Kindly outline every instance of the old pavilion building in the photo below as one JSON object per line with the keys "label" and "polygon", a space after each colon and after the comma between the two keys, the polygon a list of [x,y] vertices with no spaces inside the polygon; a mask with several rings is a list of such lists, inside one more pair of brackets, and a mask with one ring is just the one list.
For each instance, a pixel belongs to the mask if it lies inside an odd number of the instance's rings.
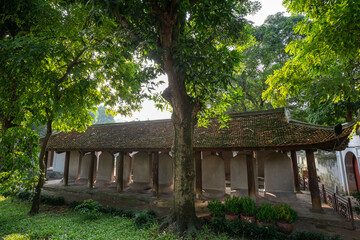
{"label": "old pavilion building", "polygon": [[[320,126],[297,121],[291,119],[286,108],[266,111],[260,111],[232,114],[227,127],[222,127],[216,120],[212,120],[208,127],[197,127],[194,134],[195,168],[196,176],[194,189],[198,198],[204,197],[216,197],[225,195],[225,181],[229,180],[233,194],[248,195],[255,198],[258,192],[259,180],[264,181],[265,195],[269,197],[288,196],[294,195],[299,189],[299,181],[296,154],[296,150],[305,150],[307,161],[313,210],[321,211],[321,201],[313,152],[319,149],[330,151],[346,149],[349,136],[353,129],[353,123],[338,125],[334,131],[333,127]],[[171,157],[171,148],[174,136],[173,126],[171,120],[158,120],[97,125],[91,126],[84,132],[57,133],[52,136],[47,147],[48,152],[65,152],[64,177],[64,184],[68,185],[69,179],[74,180],[83,178],[87,179],[89,188],[93,188],[95,179],[111,182],[116,181],[117,190],[121,192],[126,186],[135,191],[151,188],[157,194],[173,191],[173,161]],[[97,157],[98,151],[102,153]]]}

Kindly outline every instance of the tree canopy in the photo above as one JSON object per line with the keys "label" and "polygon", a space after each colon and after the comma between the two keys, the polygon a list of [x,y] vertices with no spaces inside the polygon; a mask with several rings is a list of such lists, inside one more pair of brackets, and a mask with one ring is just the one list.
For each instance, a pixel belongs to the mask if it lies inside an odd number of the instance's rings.
{"label": "tree canopy", "polygon": [[292,55],[292,59],[286,63],[282,69],[274,72],[268,79],[269,89],[264,93],[264,97],[274,105],[279,106],[292,105],[290,97],[296,97],[296,102],[309,110],[310,115],[309,120],[320,123],[334,123],[342,119],[350,122],[359,107],[359,62],[360,56],[359,39],[360,21],[359,17],[360,3],[356,1],[315,1],[311,0],[303,1],[288,0],[284,2],[288,9],[293,12],[305,14],[305,20],[297,26],[296,31],[300,34],[306,35],[305,39],[292,41],[287,47],[287,51]]}
{"label": "tree canopy", "polygon": [[[146,62],[159,71],[154,74],[167,73],[169,85],[162,95],[172,108],[172,120],[175,131],[175,137],[172,151],[175,164],[174,218],[180,231],[193,231],[197,225],[194,204],[194,172],[193,133],[198,117],[204,117],[223,112],[231,105],[232,100],[237,100],[241,94],[240,90],[232,87],[231,83],[235,75],[241,71],[240,66],[242,59],[241,51],[251,42],[250,28],[244,17],[259,8],[259,4],[248,1],[221,0],[223,1],[194,0],[178,1],[174,0],[132,1],[121,0],[101,2],[111,16],[117,21],[122,41],[127,43],[128,54],[135,57],[140,61]],[[222,117],[219,121],[225,121],[227,117]],[[228,94],[223,94],[225,90]]]}
{"label": "tree canopy", "polygon": [[251,110],[260,110],[272,108],[271,104],[262,97],[262,92],[267,89],[266,78],[276,70],[280,69],[290,59],[290,55],[285,50],[287,44],[296,39],[302,38],[301,35],[294,33],[293,29],[296,24],[303,20],[303,16],[284,16],[282,12],[277,14],[268,16],[264,23],[260,26],[254,28],[252,33],[256,40],[256,44],[247,48],[244,52],[245,57],[243,64],[244,71],[237,77],[236,83],[242,88],[243,94],[239,106],[233,107],[232,110],[248,111]]}

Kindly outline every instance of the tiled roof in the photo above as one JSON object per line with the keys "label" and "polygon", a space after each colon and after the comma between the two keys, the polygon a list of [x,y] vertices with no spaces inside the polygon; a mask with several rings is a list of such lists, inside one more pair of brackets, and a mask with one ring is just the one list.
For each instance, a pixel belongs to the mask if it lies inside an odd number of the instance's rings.
{"label": "tiled roof", "polygon": [[[194,148],[201,150],[257,150],[268,149],[291,150],[309,149],[340,150],[345,148],[348,142],[348,137],[352,130],[353,124],[344,125],[342,133],[335,138],[334,127],[327,127],[305,123],[289,119],[285,109],[277,109],[273,110],[239,113],[230,115],[232,119],[228,123],[228,127],[220,128],[220,124],[214,118],[207,128],[203,127],[199,127],[195,128],[194,141]],[[120,123],[95,125],[91,126],[84,132],[80,133],[75,131],[67,133],[57,133],[50,138],[47,148],[48,150],[65,151],[72,150],[95,151],[112,151],[169,150],[172,144],[174,136],[174,132],[171,120],[158,120],[154,121],[144,121]]]}

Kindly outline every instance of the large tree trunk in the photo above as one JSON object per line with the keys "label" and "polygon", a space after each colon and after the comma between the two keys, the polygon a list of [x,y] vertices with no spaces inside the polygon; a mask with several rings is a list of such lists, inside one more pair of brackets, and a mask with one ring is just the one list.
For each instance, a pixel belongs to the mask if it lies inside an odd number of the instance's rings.
{"label": "large tree trunk", "polygon": [[52,133],[52,120],[47,121],[47,130],[43,143],[41,147],[41,151],[39,157],[39,162],[40,174],[37,186],[36,185],[35,195],[32,201],[32,204],[29,215],[33,215],[39,213],[40,202],[41,190],[44,184],[45,180],[45,163],[44,158],[47,145],[49,139]]}
{"label": "large tree trunk", "polygon": [[187,94],[184,81],[184,75],[180,72],[173,71],[171,58],[167,58],[169,59],[166,63],[169,82],[169,87],[164,91],[163,95],[169,102],[173,108],[172,119],[175,132],[173,147],[173,157],[175,165],[174,174],[175,172],[174,193],[174,215],[178,229],[181,233],[185,231],[188,233],[196,231],[199,227],[195,211],[195,200],[194,185],[195,177],[194,160],[193,141],[194,127],[196,123],[196,116],[199,109],[199,104],[194,103]]}

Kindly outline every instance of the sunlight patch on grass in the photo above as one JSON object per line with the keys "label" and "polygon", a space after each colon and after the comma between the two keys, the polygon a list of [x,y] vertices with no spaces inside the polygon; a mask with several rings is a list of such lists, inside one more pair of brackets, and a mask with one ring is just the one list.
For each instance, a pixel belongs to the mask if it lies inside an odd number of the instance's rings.
{"label": "sunlight patch on grass", "polygon": [[14,234],[7,235],[4,239],[5,240],[26,240],[31,239],[26,235],[18,234],[14,233]]}
{"label": "sunlight patch on grass", "polygon": [[6,198],[0,195],[0,201],[2,201],[6,200]]}

